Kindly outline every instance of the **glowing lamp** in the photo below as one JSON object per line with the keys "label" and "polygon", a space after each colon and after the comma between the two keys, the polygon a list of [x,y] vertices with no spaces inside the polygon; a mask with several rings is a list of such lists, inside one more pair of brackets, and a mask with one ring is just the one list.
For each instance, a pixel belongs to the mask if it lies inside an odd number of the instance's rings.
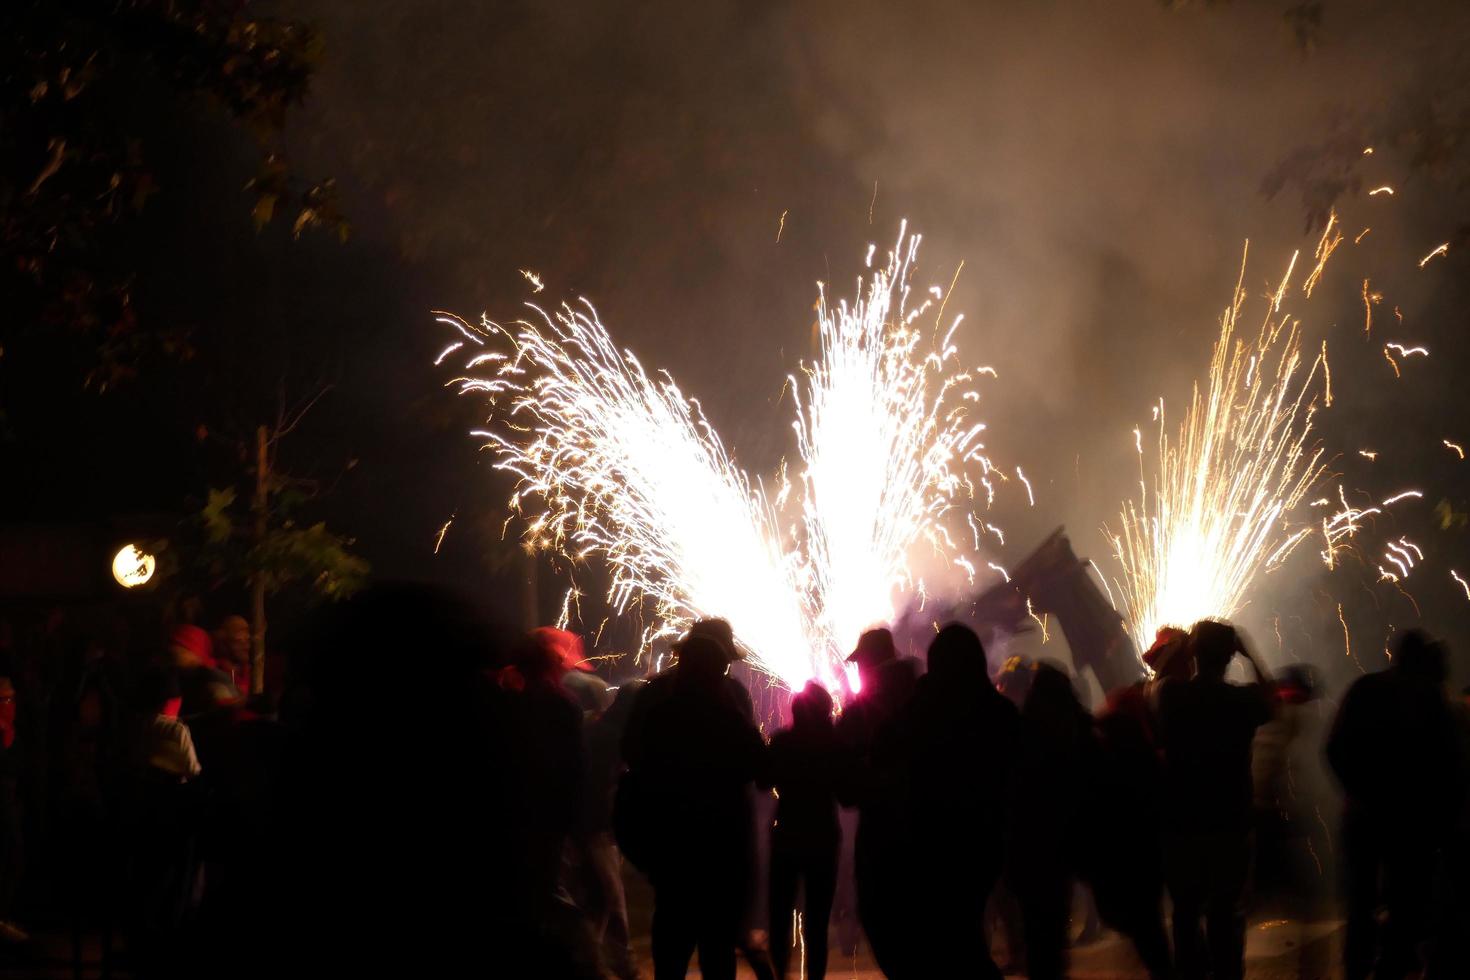
{"label": "glowing lamp", "polygon": [[148,582],[153,575],[156,567],[155,556],[145,553],[132,544],[127,544],[118,551],[112,561],[112,573],[116,581],[125,588],[133,588],[141,586]]}

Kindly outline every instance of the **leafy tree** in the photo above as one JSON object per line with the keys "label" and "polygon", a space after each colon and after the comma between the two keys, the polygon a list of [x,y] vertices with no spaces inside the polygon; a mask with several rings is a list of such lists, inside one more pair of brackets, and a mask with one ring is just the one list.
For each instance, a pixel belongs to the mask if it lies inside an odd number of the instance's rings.
{"label": "leafy tree", "polygon": [[259,227],[288,212],[296,234],[318,225],[345,236],[349,227],[335,207],[332,181],[306,182],[294,175],[279,146],[287,110],[304,99],[320,52],[320,37],[301,21],[256,16],[250,0],[9,0],[0,6],[0,300],[6,307],[0,343],[8,347],[19,331],[64,329],[80,336],[74,342],[96,353],[86,381],[100,390],[129,376],[140,359],[155,352],[182,359],[193,352],[182,331],[141,322],[134,301],[126,232],[153,196],[175,190],[161,186],[157,166],[177,128],[198,116],[224,120],[254,137],[259,147],[259,170],[248,186],[248,209]]}
{"label": "leafy tree", "polygon": [[367,580],[370,565],[352,552],[353,540],[328,529],[324,522],[305,524],[296,519],[302,507],[323,492],[316,480],[293,477],[275,468],[276,449],[316,402],[315,397],[288,419],[281,416],[273,427],[258,427],[252,492],[247,502],[240,500],[235,487],[209,488],[207,501],[196,517],[204,537],[197,561],[214,586],[237,584],[247,587],[252,594],[252,691],[262,690],[267,621],[265,600],[288,589],[309,602],[344,598],[360,588]]}

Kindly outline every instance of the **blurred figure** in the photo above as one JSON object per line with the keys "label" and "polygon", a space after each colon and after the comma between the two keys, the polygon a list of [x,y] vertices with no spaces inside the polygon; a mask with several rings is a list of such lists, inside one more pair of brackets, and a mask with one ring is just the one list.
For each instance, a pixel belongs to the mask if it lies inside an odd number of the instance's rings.
{"label": "blurred figure", "polygon": [[1020,726],[1016,709],[990,682],[983,647],[976,633],[961,624],[951,624],[940,630],[928,650],[928,668],[901,718],[904,772],[908,787],[913,834],[914,889],[902,898],[914,906],[916,968],[904,976],[939,977],[961,976],[1000,977],[986,944],[974,941],[981,930],[986,903],[1002,872],[1007,803],[1011,797]]}
{"label": "blurred figure", "polygon": [[19,738],[17,690],[11,676],[12,669],[8,661],[0,665],[0,942],[19,943],[28,941],[29,935],[14,922],[21,877],[25,869],[23,823],[20,786],[25,767],[26,740]]}
{"label": "blurred figure", "polygon": [[[998,930],[1004,940],[1006,956],[999,967],[1007,976],[1027,973],[1027,955],[1025,922],[1022,915],[1021,903],[1013,889],[1012,884],[1004,874],[994,890],[987,908],[986,935],[991,936]],[[1031,688],[1036,666],[1029,658],[1021,655],[1011,655],[1004,660],[994,678],[994,685],[998,691],[1020,711]]]}
{"label": "blurred figure", "polygon": [[621,744],[635,701],[645,682],[631,679],[620,686],[608,710],[586,727],[587,774],[583,799],[583,821],[577,837],[577,848],[583,872],[583,901],[594,941],[599,945],[604,967],[620,980],[634,980],[637,975],[630,950],[628,913],[622,874],[622,857],[614,839],[613,818],[616,789],[623,770]]}
{"label": "blurred figure", "polygon": [[1021,904],[1028,972],[1030,980],[1060,980],[1066,973],[1069,918],[1073,889],[1082,861],[1082,813],[1096,805],[1091,784],[1097,772],[1098,752],[1090,715],[1082,707],[1069,676],[1053,664],[1038,663],[1020,715],[1020,742],[1008,845],[1008,883]]}
{"label": "blurred figure", "polygon": [[[591,937],[573,909],[558,892],[562,874],[564,852],[578,828],[582,814],[581,795],[584,778],[582,710],[563,683],[568,671],[568,651],[581,649],[580,638],[563,630],[544,627],[532,630],[512,649],[511,666],[516,682],[512,707],[526,739],[521,756],[528,782],[525,804],[529,812],[528,858],[531,862],[533,893],[544,901],[534,913],[564,945],[589,946]],[[593,955],[591,949],[581,948],[581,955]]]}
{"label": "blurred figure", "polygon": [[[1238,980],[1244,971],[1245,901],[1253,855],[1251,755],[1255,731],[1273,717],[1266,673],[1249,653],[1238,631],[1227,623],[1205,620],[1194,625],[1188,642],[1196,670],[1192,681],[1163,685],[1159,692],[1160,729],[1165,760],[1165,802],[1169,831],[1166,865],[1173,910],[1175,967],[1185,980],[1212,975],[1215,980]],[[1233,685],[1224,679],[1228,667],[1238,653],[1248,662],[1257,679],[1250,685]]]}
{"label": "blurred figure", "polygon": [[228,674],[217,667],[213,654],[213,643],[209,634],[198,626],[184,624],[175,627],[170,637],[170,654],[175,667],[182,696],[181,716],[187,721],[203,716],[217,708],[237,703],[241,696]]}
{"label": "blurred figure", "polygon": [[1430,980],[1446,980],[1470,975],[1470,944],[1460,939],[1470,934],[1470,688],[1464,688],[1452,706],[1457,735],[1460,770],[1460,798],[1454,825],[1449,835],[1440,872],[1440,913],[1433,925],[1435,937],[1425,975]]}
{"label": "blurred figure", "polygon": [[995,678],[994,682],[996,689],[1020,710],[1025,703],[1035,676],[1036,665],[1022,655],[1012,655],[1005,660]]}
{"label": "blurred figure", "polygon": [[[258,921],[260,910],[277,901],[270,873],[272,817],[276,814],[281,772],[288,734],[279,721],[273,697],[268,694],[254,695],[223,730],[206,773],[208,800],[199,838],[205,887],[194,948],[201,951],[231,949],[256,940],[241,935],[248,923]],[[217,969],[217,974],[230,976],[229,970]]]}
{"label": "blurred figure", "polygon": [[173,975],[181,972],[180,934],[195,908],[199,882],[197,846],[198,788],[191,783],[202,773],[189,729],[178,717],[182,699],[177,677],[171,667],[159,666],[146,670],[137,687],[138,704],[146,715],[135,748],[133,779],[126,838],[131,844],[129,912],[133,918],[131,946],[138,958],[138,971],[144,975]]}
{"label": "blurred figure", "polygon": [[[710,980],[731,980],[735,975],[735,955],[750,894],[754,846],[753,781],[763,763],[764,744],[756,727],[748,693],[726,673],[740,653],[724,620],[697,622],[675,646],[678,664],[656,677],[638,694],[623,741],[623,753],[638,800],[636,822],[657,829],[643,844],[642,861],[655,890],[652,944],[656,980],[684,978],[691,957],[698,951],[701,974]],[[626,805],[626,795],[620,791],[619,805]]]}
{"label": "blurred figure", "polygon": [[140,762],[147,771],[171,782],[187,782],[200,774],[201,770],[189,728],[179,719],[182,697],[177,677],[174,672],[165,668],[154,668],[140,685],[144,708],[151,713],[139,744]]}
{"label": "blurred figure", "polygon": [[[268,850],[274,897],[259,912],[268,917],[231,965],[236,976],[466,976],[494,971],[505,976],[594,976],[593,972],[543,928],[545,910],[555,901],[540,860],[549,831],[541,822],[567,827],[574,821],[581,733],[570,725],[569,744],[540,742],[554,725],[536,726],[527,705],[489,679],[507,660],[503,634],[492,632],[466,602],[423,586],[377,585],[321,612],[294,650],[288,738],[272,820],[277,836]],[[543,780],[563,777],[546,767],[569,767],[572,790],[557,813]],[[577,720],[577,708],[565,700],[546,715]]]}
{"label": "blurred figure", "polygon": [[532,640],[554,652],[559,660],[561,684],[582,711],[586,720],[594,718],[607,708],[612,699],[607,684],[596,675],[594,666],[586,654],[581,637],[567,630],[544,626],[531,630]]}
{"label": "blurred figure", "polygon": [[898,659],[891,631],[880,627],[863,633],[847,662],[857,666],[861,687],[844,711],[836,729],[843,754],[841,803],[859,808],[858,824],[854,845],[854,871],[859,919],[877,964],[888,977],[913,976],[914,928],[911,924],[913,871],[908,841],[910,825],[902,784],[903,758],[898,739],[898,717],[914,693],[916,670],[912,660]]}
{"label": "blurred figure", "polygon": [[1143,658],[1153,677],[1113,691],[1096,722],[1101,752],[1097,785],[1106,788],[1097,808],[1087,865],[1100,916],[1105,923],[1130,939],[1152,980],[1163,980],[1173,973],[1163,913],[1164,870],[1163,772],[1158,713],[1159,693],[1169,685],[1187,682],[1193,673],[1187,631],[1164,626]]}
{"label": "blurred figure", "polygon": [[[1342,833],[1347,882],[1348,919],[1344,963],[1346,980],[1396,980],[1419,969],[1419,946],[1428,936],[1436,864],[1458,813],[1464,787],[1463,765],[1452,712],[1443,689],[1447,674],[1446,650],[1419,630],[1409,630],[1395,638],[1392,667],[1356,680],[1344,697],[1327,743],[1328,761],[1346,791]],[[1378,922],[1380,905],[1388,914],[1380,933]],[[1447,937],[1449,942],[1464,944],[1465,936]]]}
{"label": "blurred figure", "polygon": [[[840,840],[836,791],[838,748],[832,716],[834,704],[830,694],[814,680],[791,698],[792,725],[772,735],[763,785],[777,792],[776,820],[771,837],[769,900],[769,927],[774,974],[781,979],[786,976],[791,956],[793,914],[799,908],[802,913],[801,931],[805,954],[805,976],[818,980],[825,977],[828,959],[828,928],[835,891]],[[805,900],[799,907],[796,901],[799,887]]]}
{"label": "blurred figure", "polygon": [[222,619],[213,636],[213,651],[217,657],[217,668],[229,677],[238,694],[243,696],[251,691],[251,626],[244,617],[231,614]]}

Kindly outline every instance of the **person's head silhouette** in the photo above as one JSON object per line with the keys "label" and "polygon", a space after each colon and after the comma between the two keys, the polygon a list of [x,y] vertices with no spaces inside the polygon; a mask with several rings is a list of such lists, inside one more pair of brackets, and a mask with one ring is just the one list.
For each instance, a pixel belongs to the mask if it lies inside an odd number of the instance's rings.
{"label": "person's head silhouette", "polygon": [[803,689],[792,696],[791,707],[793,727],[799,730],[812,730],[831,726],[832,722],[833,700],[829,692],[814,680],[808,682]]}
{"label": "person's head silhouette", "polygon": [[1240,648],[1240,641],[1234,627],[1227,623],[1215,620],[1201,620],[1193,626],[1190,636],[1190,646],[1198,678],[1206,680],[1222,680],[1231,661]]}
{"label": "person's head silhouette", "polygon": [[954,683],[964,685],[979,682],[989,686],[984,647],[976,633],[968,627],[958,623],[951,623],[940,630],[928,648],[928,672],[936,682]]}

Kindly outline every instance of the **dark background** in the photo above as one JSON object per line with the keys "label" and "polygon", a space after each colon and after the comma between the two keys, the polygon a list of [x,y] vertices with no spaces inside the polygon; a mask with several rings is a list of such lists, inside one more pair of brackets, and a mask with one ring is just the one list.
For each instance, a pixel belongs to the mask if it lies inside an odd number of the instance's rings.
{"label": "dark background", "polygon": [[[816,281],[848,295],[869,242],[890,246],[904,217],[925,238],[915,279],[945,285],[965,262],[950,308],[968,314],[957,338],[964,361],[997,368],[980,405],[995,459],[1024,467],[1037,489],[1034,510],[1013,487],[996,502],[1009,547],[984,559],[1013,562],[1057,523],[1112,576],[1102,525],[1137,484],[1133,434],[1161,395],[1179,419],[1192,380],[1202,375],[1248,239],[1246,285],[1255,299],[1275,284],[1293,250],[1315,245],[1314,199],[1291,180],[1275,194],[1272,175],[1313,147],[1374,132],[1409,112],[1456,113],[1470,14],[1462,3],[1321,3],[1320,31],[1305,48],[1281,2],[1167,5],[1141,0],[1000,3],[493,3],[318,0],[273,6],[316,25],[326,46],[305,104],[290,113],[285,138],[300,168],[335,175],[353,237],[293,236],[281,221],[256,231],[243,190],[257,163],[249,140],[199,106],[157,112],[161,191],[128,233],[139,268],[133,301],[147,318],[192,330],[211,356],[158,367],[103,395],[81,390],[76,364],[42,346],[6,350],[0,373],[9,420],[0,503],[9,521],[63,521],[197,510],[207,487],[238,477],[240,440],[273,407],[280,381],[294,393],[334,386],[282,449],[282,464],[331,488],[312,508],[354,539],[378,576],[448,582],[508,616],[522,608],[526,560],[499,538],[508,486],[466,434],[483,411],[442,387],[452,375],[430,363],[448,339],[431,309],[513,320],[530,294],[520,268],[540,273],[549,299],[591,298],[617,341],[678,378],[751,473],[767,474],[794,451],[782,382],[811,348]],[[1365,558],[1329,575],[1305,545],[1287,569],[1259,581],[1244,620],[1274,657],[1307,656],[1346,671],[1336,606],[1344,604],[1357,656],[1376,655],[1390,627],[1421,623],[1467,646],[1466,601],[1448,572],[1470,573],[1470,540],[1433,510],[1467,511],[1465,467],[1440,441],[1470,442],[1465,249],[1418,269],[1418,259],[1464,227],[1463,149],[1451,147],[1449,166],[1426,165],[1421,146],[1407,140],[1366,157],[1336,204],[1349,237],[1302,314],[1307,348],[1328,340],[1336,403],[1317,422],[1340,482],[1363,502],[1411,487],[1425,492],[1358,539]],[[1428,554],[1401,592],[1374,581],[1383,541],[1405,533]],[[1386,339],[1431,348],[1395,379],[1379,350]],[[557,608],[563,576],[541,561],[541,616]],[[1365,340],[1361,281],[1385,295]],[[455,516],[437,556],[436,533]]]}

